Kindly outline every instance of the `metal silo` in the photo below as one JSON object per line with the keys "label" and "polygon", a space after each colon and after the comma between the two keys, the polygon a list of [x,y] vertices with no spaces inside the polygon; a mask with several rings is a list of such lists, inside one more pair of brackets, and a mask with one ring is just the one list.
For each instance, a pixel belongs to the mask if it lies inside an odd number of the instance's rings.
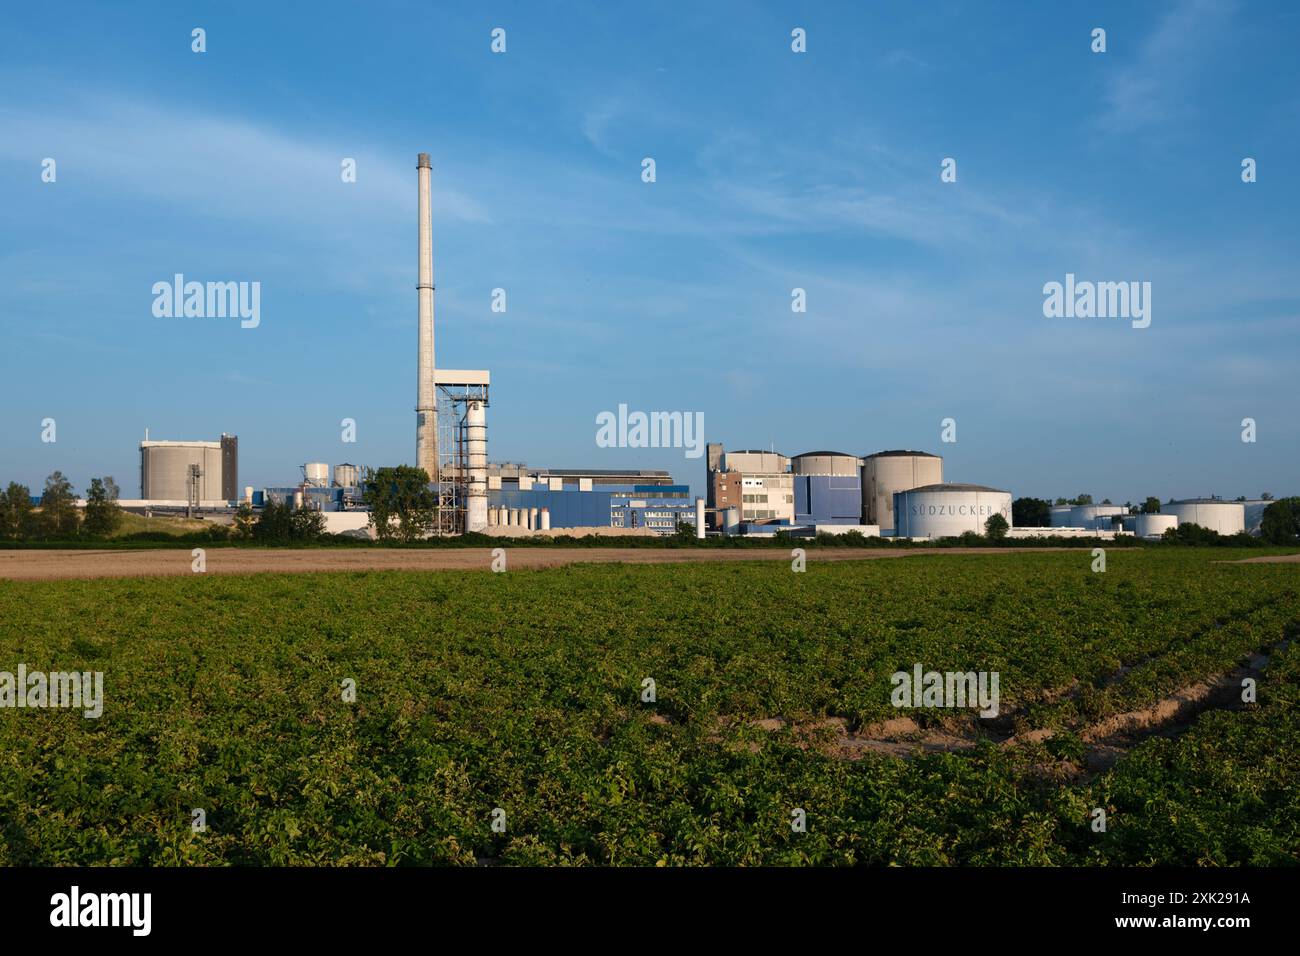
{"label": "metal silo", "polygon": [[1090,529],[1111,530],[1112,523],[1109,518],[1116,515],[1123,515],[1127,513],[1127,508],[1119,505],[1099,505],[1091,504],[1073,506],[1071,510],[1070,527]]}
{"label": "metal silo", "polygon": [[1162,506],[1161,513],[1177,516],[1180,525],[1195,524],[1223,535],[1231,535],[1243,532],[1245,528],[1245,506],[1239,502],[1230,502],[1219,499],[1203,499],[1176,501]]}
{"label": "metal silo", "polygon": [[199,470],[197,497],[200,501],[223,500],[223,458],[221,442],[189,441],[147,441],[140,442],[141,464],[141,497],[147,500],[188,501],[190,497],[190,466],[197,466]]}
{"label": "metal silo", "polygon": [[1178,527],[1179,520],[1176,515],[1164,513],[1140,514],[1136,516],[1134,532],[1137,536],[1146,538],[1159,537],[1167,530]]}
{"label": "metal silo", "polygon": [[895,529],[894,494],[927,485],[943,484],[942,457],[919,451],[893,450],[876,453],[863,458],[861,483],[864,524],[879,526],[882,535],[893,534]]}
{"label": "metal silo", "polygon": [[901,537],[926,537],[931,538],[954,537],[970,532],[982,535],[986,533],[985,523],[995,514],[1002,514],[1010,527],[1012,520],[1012,495],[1008,492],[980,485],[955,483],[921,486],[895,495],[896,520],[895,535]]}
{"label": "metal silo", "polygon": [[342,463],[334,466],[333,470],[335,486],[348,488],[359,486],[359,468],[355,465],[348,463]]}
{"label": "metal silo", "polygon": [[330,482],[330,467],[328,463],[318,462],[310,462],[301,466],[306,484],[312,487],[328,487]]}

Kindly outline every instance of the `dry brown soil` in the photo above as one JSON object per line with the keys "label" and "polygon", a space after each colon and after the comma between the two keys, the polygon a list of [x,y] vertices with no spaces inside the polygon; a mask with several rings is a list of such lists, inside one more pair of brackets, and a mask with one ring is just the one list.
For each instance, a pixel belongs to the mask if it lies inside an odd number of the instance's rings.
{"label": "dry brown soil", "polygon": [[[205,553],[207,574],[287,573],[376,570],[432,571],[453,569],[490,570],[492,549],[387,549],[375,548],[297,549],[210,548]],[[193,573],[190,548],[168,548],[155,550],[0,550],[0,578],[19,580],[185,575]],[[507,548],[509,570],[554,567],[575,563],[614,563],[647,564],[749,561],[791,561],[789,551],[782,549],[716,550],[613,548]],[[809,562],[895,558],[931,554],[1003,553],[1060,550],[1047,548],[957,548],[928,550],[830,549],[807,548]]]}

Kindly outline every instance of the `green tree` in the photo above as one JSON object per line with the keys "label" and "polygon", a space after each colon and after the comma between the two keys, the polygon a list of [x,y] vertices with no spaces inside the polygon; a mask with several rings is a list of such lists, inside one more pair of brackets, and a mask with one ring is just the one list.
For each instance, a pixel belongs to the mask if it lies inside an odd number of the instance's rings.
{"label": "green tree", "polygon": [[87,492],[83,532],[93,537],[107,537],[120,527],[123,519],[122,510],[118,502],[120,491],[119,487],[111,476],[93,479]]}
{"label": "green tree", "polygon": [[1051,509],[1052,505],[1048,500],[1029,497],[1025,497],[1014,500],[1012,507],[1012,521],[1016,527],[1050,527]]}
{"label": "green tree", "polygon": [[1160,500],[1156,497],[1152,496],[1148,496],[1145,500],[1141,508],[1141,514],[1155,514],[1160,513],[1161,505]]}
{"label": "green tree", "polygon": [[15,482],[11,482],[0,496],[0,539],[23,540],[36,534],[36,517],[28,488]]}
{"label": "green tree", "polygon": [[437,499],[426,472],[420,468],[403,465],[367,472],[364,481],[363,498],[371,510],[369,522],[379,540],[394,538],[409,542],[428,536],[434,526],[437,509]]}
{"label": "green tree", "polygon": [[294,540],[308,541],[317,539],[325,534],[326,523],[323,512],[310,508],[302,508],[292,512],[291,521],[292,536]]}
{"label": "green tree", "polygon": [[325,522],[323,514],[315,509],[304,508],[296,509],[287,501],[280,503],[268,501],[252,528],[252,539],[262,543],[279,543],[314,540],[324,534]]}
{"label": "green tree", "polygon": [[40,513],[39,524],[41,537],[69,537],[75,535],[78,529],[79,516],[76,506],[76,498],[71,484],[61,472],[56,470],[46,480],[40,504]]}
{"label": "green tree", "polygon": [[257,521],[257,516],[249,503],[245,501],[240,503],[235,512],[233,520],[233,536],[240,539],[251,539],[254,535],[254,531]]}
{"label": "green tree", "polygon": [[1093,497],[1089,494],[1080,494],[1070,503],[1079,506],[1089,505],[1093,503]]}
{"label": "green tree", "polygon": [[1001,540],[1006,537],[1009,529],[1009,525],[1007,520],[1001,513],[994,513],[985,523],[985,532],[987,537],[991,540]]}
{"label": "green tree", "polygon": [[1280,545],[1293,545],[1300,539],[1300,497],[1290,497],[1273,501],[1265,508],[1261,520],[1260,534],[1263,540],[1271,544]]}

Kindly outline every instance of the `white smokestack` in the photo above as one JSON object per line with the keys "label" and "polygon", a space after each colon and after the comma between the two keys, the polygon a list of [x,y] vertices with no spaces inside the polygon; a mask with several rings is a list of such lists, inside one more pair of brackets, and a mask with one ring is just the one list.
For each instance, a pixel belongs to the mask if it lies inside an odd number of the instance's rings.
{"label": "white smokestack", "polygon": [[434,347],[433,298],[434,294],[431,229],[431,166],[429,154],[420,152],[417,161],[418,183],[418,347],[417,428],[416,466],[425,470],[431,481],[438,481],[438,445],[436,395],[434,384],[435,354]]}

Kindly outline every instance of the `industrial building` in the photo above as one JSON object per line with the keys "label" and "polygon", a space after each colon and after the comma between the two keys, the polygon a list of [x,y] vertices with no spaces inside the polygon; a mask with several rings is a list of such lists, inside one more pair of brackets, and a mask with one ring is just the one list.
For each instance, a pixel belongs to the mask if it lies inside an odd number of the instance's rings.
{"label": "industrial building", "polygon": [[798,455],[791,459],[794,488],[795,510],[795,524],[848,525],[860,525],[863,512],[862,477],[862,458],[841,452],[815,451]]}
{"label": "industrial building", "polygon": [[231,501],[237,496],[238,480],[238,441],[236,436],[223,434],[218,441],[152,441],[147,438],[139,443],[141,499],[182,502]]}
{"label": "industrial building", "polygon": [[746,450],[723,453],[723,465],[724,471],[738,473],[740,480],[741,500],[740,509],[742,521],[762,521],[793,522],[795,513],[793,480],[788,457],[774,451]]}

